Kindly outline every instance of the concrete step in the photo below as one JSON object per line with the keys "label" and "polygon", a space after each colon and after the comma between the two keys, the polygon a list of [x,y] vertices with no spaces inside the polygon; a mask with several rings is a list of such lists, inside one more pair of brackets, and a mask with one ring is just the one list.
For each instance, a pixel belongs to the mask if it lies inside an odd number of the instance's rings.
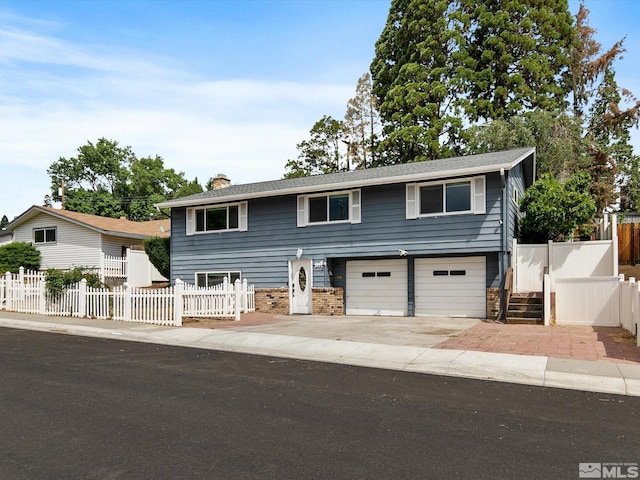
{"label": "concrete step", "polygon": [[543,325],[544,323],[543,318],[527,318],[513,317],[507,316],[505,324],[510,324],[533,325]]}

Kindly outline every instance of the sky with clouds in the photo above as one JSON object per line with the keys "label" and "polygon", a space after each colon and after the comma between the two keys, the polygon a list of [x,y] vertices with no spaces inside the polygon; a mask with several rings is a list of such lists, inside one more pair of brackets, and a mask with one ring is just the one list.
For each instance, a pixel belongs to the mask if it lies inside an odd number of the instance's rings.
{"label": "sky with clouds", "polygon": [[[305,139],[312,124],[324,115],[343,118],[348,100],[354,95],[357,79],[367,71],[374,55],[374,45],[385,24],[390,0],[27,0],[0,0],[0,214],[12,219],[43,199],[51,191],[47,168],[60,157],[74,157],[78,147],[103,137],[131,147],[138,157],[161,155],[167,167],[203,182],[219,173],[225,173],[235,184],[282,178],[286,161],[297,156],[296,144]],[[585,0],[591,12],[590,24],[598,30],[597,38],[606,48],[625,35],[628,53],[616,66],[618,82],[640,96],[640,34],[636,25],[640,4],[635,0]],[[571,11],[576,13],[579,3],[571,1]]]}

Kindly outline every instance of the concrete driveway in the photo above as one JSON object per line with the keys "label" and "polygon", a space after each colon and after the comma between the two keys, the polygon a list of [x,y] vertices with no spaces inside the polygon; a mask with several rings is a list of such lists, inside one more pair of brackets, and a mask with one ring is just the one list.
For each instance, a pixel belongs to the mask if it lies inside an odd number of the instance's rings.
{"label": "concrete driveway", "polygon": [[413,317],[329,316],[298,315],[294,316],[256,314],[243,315],[241,322],[218,322],[208,327],[213,328],[226,328],[237,331],[296,336],[395,345],[425,347],[432,347],[445,341],[478,324],[482,320],[463,318]]}

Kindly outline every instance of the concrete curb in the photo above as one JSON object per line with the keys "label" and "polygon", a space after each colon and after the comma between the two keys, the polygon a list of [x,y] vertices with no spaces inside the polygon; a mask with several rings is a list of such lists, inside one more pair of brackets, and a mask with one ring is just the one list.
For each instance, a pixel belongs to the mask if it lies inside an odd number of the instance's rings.
{"label": "concrete curb", "polygon": [[514,383],[536,386],[570,389],[633,396],[640,396],[640,365],[562,359],[549,357],[388,345],[362,342],[320,339],[308,337],[234,331],[229,329],[218,330],[178,328],[135,324],[127,324],[120,328],[91,327],[83,325],[0,318],[0,327],[148,343],[315,361],[447,376]]}

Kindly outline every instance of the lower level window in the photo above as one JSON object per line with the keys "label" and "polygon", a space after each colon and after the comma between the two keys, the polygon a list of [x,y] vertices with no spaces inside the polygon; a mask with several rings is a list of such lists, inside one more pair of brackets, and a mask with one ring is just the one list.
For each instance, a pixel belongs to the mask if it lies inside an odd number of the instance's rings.
{"label": "lower level window", "polygon": [[56,227],[51,228],[42,228],[34,229],[34,243],[38,244],[47,243],[56,243]]}
{"label": "lower level window", "polygon": [[225,272],[199,272],[195,274],[196,278],[196,285],[200,287],[210,287],[221,284],[223,283],[225,278],[228,280],[229,284],[233,284],[236,279],[241,279],[241,272],[237,271],[227,271]]}

